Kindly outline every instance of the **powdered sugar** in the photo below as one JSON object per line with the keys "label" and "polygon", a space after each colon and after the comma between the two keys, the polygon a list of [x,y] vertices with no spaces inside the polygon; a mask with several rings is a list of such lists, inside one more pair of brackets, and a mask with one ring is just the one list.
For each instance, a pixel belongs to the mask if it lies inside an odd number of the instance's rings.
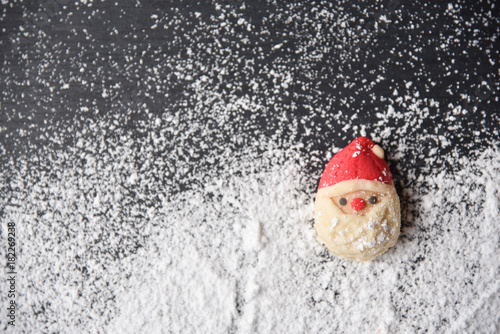
{"label": "powdered sugar", "polygon": [[[324,326],[348,331],[360,328],[366,330],[409,328],[416,318],[430,326],[439,326],[442,320],[434,310],[447,315],[450,320],[469,311],[475,318],[464,318],[458,328],[478,328],[482,324],[475,317],[489,316],[488,310],[469,302],[474,295],[492,287],[495,269],[498,254],[498,181],[500,157],[497,151],[487,150],[479,160],[471,164],[459,165],[465,174],[432,175],[428,178],[440,191],[424,193],[419,183],[405,191],[414,191],[415,195],[406,200],[415,202],[418,209],[411,220],[415,224],[404,227],[401,241],[381,259],[370,264],[352,263],[325,255],[321,245],[314,239],[310,220],[312,197],[301,193],[307,179],[303,176],[290,183],[289,174],[300,176],[300,168],[290,162],[285,170],[272,168],[269,172],[247,173],[210,182],[206,190],[198,189],[173,198],[155,212],[156,219],[146,225],[152,225],[150,245],[136,255],[120,261],[120,265],[129,269],[130,280],[117,280],[111,288],[117,296],[116,307],[119,312],[107,329],[117,332],[153,331],[157,328],[170,328],[174,331],[217,331],[264,332],[273,328],[290,332],[316,331]],[[460,210],[443,212],[442,208],[452,203],[460,203],[460,198],[454,195],[466,193],[471,184],[487,188],[486,192],[477,192],[478,200],[468,211]],[[318,317],[317,313],[340,314],[347,308],[352,309],[352,314],[361,321],[356,324]],[[257,170],[266,169],[267,162],[254,157],[252,161]],[[281,193],[287,200],[284,206],[276,207],[275,200]],[[430,210],[419,205],[431,196],[434,204]],[[395,280],[377,279],[379,275],[399,277]],[[336,300],[327,309],[321,301]],[[208,192],[220,195],[212,200],[204,194]],[[264,192],[258,183],[272,186]],[[410,212],[406,209],[406,223]],[[414,309],[419,303],[425,306]],[[417,230],[429,230],[425,234]],[[329,262],[321,261],[326,256]]]}
{"label": "powdered sugar", "polygon": [[[206,333],[219,332],[257,333],[406,332],[494,332],[498,325],[500,159],[496,114],[484,111],[488,102],[497,102],[495,95],[484,98],[472,72],[476,65],[453,64],[444,56],[462,57],[462,49],[472,53],[480,42],[491,51],[477,56],[495,61],[497,53],[481,31],[473,41],[461,36],[462,27],[494,25],[493,20],[479,10],[466,24],[457,3],[443,12],[446,32],[457,36],[439,35],[426,52],[437,57],[428,63],[422,51],[426,16],[408,6],[371,18],[361,6],[326,8],[306,2],[275,8],[272,16],[265,12],[256,19],[246,12],[245,5],[215,4],[208,14],[196,8],[145,8],[139,1],[129,8],[111,5],[104,11],[97,2],[59,3],[45,26],[26,7],[19,10],[20,27],[3,38],[1,151],[0,188],[0,257],[5,258],[5,223],[16,222],[19,246],[16,332]],[[313,226],[312,205],[320,174],[332,153],[359,135],[367,135],[384,148],[402,202],[402,233],[398,243],[378,260],[366,264],[346,261],[331,255],[316,238]],[[449,71],[456,84],[444,88],[438,79]],[[460,38],[472,46],[447,51]],[[6,305],[7,295],[3,283],[0,287],[0,305]],[[386,21],[402,30],[386,34]],[[392,38],[399,46],[376,48]],[[72,27],[61,34],[49,24]],[[462,126],[471,120],[476,121],[474,131]],[[436,99],[448,93],[453,104]],[[4,313],[0,318],[2,332],[6,327]],[[401,72],[413,82],[393,76]],[[139,16],[135,10],[156,11]],[[147,22],[137,22],[137,17],[151,17]],[[13,8],[18,2],[1,1]]]}
{"label": "powdered sugar", "polygon": [[339,222],[339,219],[337,217],[333,217],[335,218],[332,218],[331,226],[329,230],[333,233],[335,230],[335,228]]}
{"label": "powdered sugar", "polygon": [[378,224],[378,221],[375,220],[371,218],[370,219],[367,224],[367,226],[369,230],[373,230],[376,224]]}
{"label": "powdered sugar", "polygon": [[[313,181],[300,165],[303,158],[296,149],[277,150],[270,147],[271,154],[260,157],[251,150],[226,159],[225,169],[202,186],[171,196],[158,189],[156,194],[162,201],[153,207],[134,205],[125,187],[116,189],[115,180],[124,176],[127,182],[134,173],[124,162],[130,160],[132,152],[123,145],[115,142],[114,151],[122,153],[107,158],[109,166],[96,174],[88,166],[83,179],[73,172],[55,167],[81,156],[62,152],[51,160],[52,167],[61,172],[59,177],[23,177],[22,189],[31,189],[27,198],[13,192],[4,214],[5,221],[17,221],[22,236],[21,279],[20,313],[26,330],[40,324],[23,305],[34,305],[50,299],[52,307],[44,313],[59,320],[49,328],[57,330],[82,328],[82,324],[70,320],[89,315],[83,326],[89,330],[100,328],[113,332],[155,331],[159,328],[168,328],[174,332],[209,331],[265,332],[272,329],[287,332],[321,331],[326,326],[330,330],[397,331],[410,328],[417,322],[432,326],[447,326],[442,323],[443,313],[456,328],[480,328],[483,317],[489,317],[495,308],[487,308],[488,303],[473,302],[477,294],[494,289],[498,254],[498,206],[500,155],[496,149],[487,149],[477,161],[456,157],[457,173],[434,173],[403,190],[403,227],[400,242],[379,260],[367,264],[345,261],[329,255],[315,238],[312,223]],[[146,198],[146,186],[153,175],[142,172],[135,177],[135,198]],[[106,155],[88,156],[90,164],[99,166]],[[347,308],[358,323],[339,320]],[[10,184],[20,184],[22,174],[16,174]],[[85,200],[86,189],[94,189],[96,194]],[[36,295],[31,292],[28,282],[38,287]],[[107,212],[110,218],[102,219],[99,212]],[[467,207],[463,200],[465,193],[469,197]],[[114,218],[121,222],[115,229]],[[121,214],[127,209],[128,218]]]}

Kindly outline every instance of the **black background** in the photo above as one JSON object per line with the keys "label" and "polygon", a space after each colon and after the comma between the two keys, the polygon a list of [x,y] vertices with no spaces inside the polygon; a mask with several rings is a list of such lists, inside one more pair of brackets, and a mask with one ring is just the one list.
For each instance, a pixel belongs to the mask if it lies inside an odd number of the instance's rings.
{"label": "black background", "polygon": [[[359,134],[349,134],[341,130],[345,124],[365,125],[367,134],[377,131],[374,114],[394,105],[406,108],[395,100],[397,96],[413,96],[417,91],[421,107],[429,107],[428,116],[405,114],[409,118],[422,118],[422,124],[401,134],[393,133],[383,144],[389,155],[402,142],[413,147],[405,161],[398,161],[397,169],[416,168],[418,174],[425,166],[422,157],[435,147],[437,156],[443,156],[456,149],[462,154],[468,154],[496,139],[499,122],[496,110],[498,103],[498,9],[489,2],[467,2],[456,4],[456,14],[447,13],[448,3],[404,2],[395,1],[379,4],[348,2],[335,4],[307,2],[291,5],[255,2],[250,3],[226,2],[218,4],[186,2],[180,3],[160,1],[112,4],[98,2],[92,7],[67,1],[10,3],[3,6],[1,23],[2,87],[1,139],[4,160],[53,146],[69,145],[73,134],[64,132],[68,124],[75,122],[75,113],[84,118],[103,117],[133,109],[122,126],[133,130],[139,120],[146,117],[139,106],[143,102],[153,114],[172,113],[191,103],[192,81],[203,75],[209,77],[204,88],[220,93],[223,99],[247,95],[255,97],[266,109],[236,119],[245,136],[256,136],[256,131],[266,136],[303,143],[305,155],[328,151],[332,146],[343,147]],[[334,21],[320,16],[322,7],[332,9],[351,20],[353,35]],[[147,81],[143,70],[159,65],[162,72],[156,75],[164,81],[158,90]],[[283,112],[289,122],[298,121],[299,129],[293,138],[281,129],[287,125],[277,117]],[[289,73],[293,78],[285,89],[268,74],[273,71]],[[432,138],[421,141],[419,134],[426,133],[446,136],[453,144],[444,148]],[[176,66],[183,63],[192,64],[190,81],[177,76]],[[399,129],[408,119],[389,118],[385,126]],[[170,28],[151,30],[154,14],[164,18],[159,25],[168,24]],[[40,134],[53,132],[62,136],[57,145],[43,138]],[[216,43],[211,29],[218,26],[223,21],[232,29],[221,30]],[[102,98],[102,89],[117,84],[121,85],[108,97]],[[212,139],[223,145],[234,144],[234,150],[244,145],[224,142],[231,134]],[[452,107],[460,106],[469,112],[450,118]],[[237,22],[241,17],[252,26],[250,32]],[[438,125],[451,123],[459,127],[455,132]],[[324,166],[322,161],[309,166],[317,173]],[[449,167],[444,160],[437,158],[436,168]],[[127,56],[143,60],[127,66]],[[40,84],[38,78],[53,85],[52,91]],[[74,83],[67,89],[61,90],[61,81]],[[258,89],[250,89],[250,79],[258,84]],[[90,105],[89,111],[81,114],[80,107]],[[87,65],[85,73],[78,73],[83,62]],[[220,67],[227,69],[227,75],[218,75]],[[49,63],[42,71],[37,70],[45,60]],[[337,119],[328,116],[339,112],[344,113]],[[391,22],[379,21],[380,16],[386,16]],[[47,59],[43,51],[50,51],[51,58]],[[427,103],[432,100],[439,102],[439,106]],[[95,116],[93,110],[100,109],[100,114]],[[379,75],[386,79],[375,82]]]}

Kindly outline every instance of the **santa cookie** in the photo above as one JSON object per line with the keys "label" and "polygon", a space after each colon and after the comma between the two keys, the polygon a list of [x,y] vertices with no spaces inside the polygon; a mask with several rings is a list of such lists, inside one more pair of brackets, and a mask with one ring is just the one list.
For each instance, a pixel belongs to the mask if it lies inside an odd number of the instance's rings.
{"label": "santa cookie", "polygon": [[315,201],[315,225],[319,238],[331,252],[343,258],[362,261],[372,260],[386,251],[396,243],[400,232],[400,206],[399,199],[392,181],[392,175],[384,158],[384,150],[379,146],[374,144],[369,138],[359,137],[332,158],[326,167],[321,178]]}

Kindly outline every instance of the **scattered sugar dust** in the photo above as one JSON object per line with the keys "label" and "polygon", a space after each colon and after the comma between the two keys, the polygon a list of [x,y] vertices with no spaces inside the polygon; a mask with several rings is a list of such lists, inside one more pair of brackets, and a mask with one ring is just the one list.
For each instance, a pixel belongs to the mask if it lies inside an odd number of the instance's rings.
{"label": "scattered sugar dust", "polygon": [[[15,222],[20,236],[19,277],[19,328],[28,332],[33,330],[58,331],[159,332],[166,328],[174,332],[249,332],[328,333],[334,331],[397,332],[435,330],[485,331],[497,327],[499,234],[500,154],[496,145],[483,151],[474,160],[453,151],[447,159],[454,162],[454,170],[433,172],[416,178],[402,189],[402,234],[396,246],[372,263],[349,262],[332,256],[316,239],[312,223],[312,206],[317,176],[307,173],[307,160],[298,146],[289,145],[277,147],[270,141],[263,140],[255,147],[244,148],[225,157],[218,171],[177,169],[172,171],[173,180],[187,176],[197,181],[188,189],[171,193],[173,185],[160,179],[173,165],[161,167],[166,161],[147,152],[153,148],[125,135],[102,142],[97,133],[110,127],[109,123],[91,124],[96,131],[87,147],[78,144],[88,130],[76,133],[75,147],[7,164],[1,171],[3,222]],[[152,121],[152,127],[161,124],[156,139],[160,144],[179,125],[171,120],[167,123]],[[400,145],[399,152],[404,156],[409,147]]]}
{"label": "scattered sugar dust", "polygon": [[[447,63],[454,40],[443,40],[435,62],[455,76],[457,84],[444,90],[470,94],[452,105],[423,96],[435,94],[437,68],[425,69],[415,81],[397,82],[390,74],[425,62],[415,40],[398,40],[403,46],[391,48],[382,65],[369,60],[361,50],[374,47],[386,32],[365,25],[370,18],[332,7],[324,11],[306,3],[279,9],[276,17],[253,22],[236,6],[217,5],[211,17],[192,11],[152,16],[149,27],[119,31],[109,20],[104,30],[94,23],[111,14],[87,7],[90,0],[70,7],[76,12],[89,14],[86,28],[73,29],[67,39],[58,39],[26,24],[8,40],[13,45],[2,70],[6,78],[2,120],[22,125],[19,129],[2,125],[2,154],[14,146],[18,155],[4,154],[0,174],[1,241],[6,239],[4,223],[15,222],[19,232],[19,325],[15,330],[50,332],[255,332],[320,333],[343,332],[494,332],[499,325],[499,220],[500,157],[497,141],[477,144],[478,134],[460,130],[473,114],[483,137],[498,137],[497,118],[480,110],[489,100],[467,105],[463,101],[474,98],[463,64]],[[362,135],[369,136],[386,148],[402,202],[402,234],[396,246],[372,263],[357,263],[335,258],[317,241],[312,224],[312,204],[321,166],[331,157],[330,147]],[[403,11],[399,8],[375,20],[393,20],[390,30],[403,21]],[[377,122],[367,122],[366,110],[375,102],[382,101],[389,107],[372,111]],[[132,9],[106,9],[124,20],[135,20]],[[453,5],[450,12],[450,31],[464,20]],[[491,52],[478,57],[494,57],[497,53],[481,31],[475,44],[486,43]],[[56,104],[77,108],[59,113],[44,108]],[[426,25],[409,7],[410,25]],[[59,13],[54,19],[71,26],[73,17]],[[278,29],[280,43],[268,44],[268,34]],[[448,139],[451,134],[464,143],[459,149]],[[10,74],[14,63],[27,70]],[[5,305],[4,285],[0,285],[0,301]],[[71,91],[78,90],[78,101],[71,100]],[[338,69],[335,73],[322,73],[325,67]],[[173,39],[164,44],[164,29]],[[83,35],[89,44],[75,45]],[[360,71],[367,63],[378,68]],[[190,43],[192,48],[170,54]],[[399,50],[412,57],[404,62]],[[304,31],[301,36],[287,33],[294,30]],[[28,72],[38,73],[36,84]],[[482,18],[475,14],[472,27]],[[43,125],[30,120],[44,118]],[[122,81],[108,82],[108,76]],[[373,77],[362,75],[373,70]]]}
{"label": "scattered sugar dust", "polygon": [[[10,186],[27,187],[28,197],[11,199],[4,219],[16,221],[22,240],[19,301],[23,330],[30,331],[44,324],[46,330],[59,331],[157,332],[167,328],[173,332],[287,332],[292,333],[346,331],[390,332],[421,331],[425,329],[481,331],[497,326],[499,234],[500,154],[497,148],[486,149],[475,162],[456,155],[457,172],[439,172],[417,180],[400,195],[404,198],[402,235],[396,246],[371,264],[352,262],[331,256],[316,239],[312,224],[312,205],[311,176],[305,172],[299,148],[278,149],[269,144],[269,151],[259,155],[250,148],[227,160],[225,169],[198,186],[162,200],[155,208],[134,208],[131,197],[140,199],[147,196],[145,175],[124,176],[125,161],[131,159],[132,151],[117,143],[116,148],[122,159],[110,163],[105,176],[94,171],[78,176],[69,171],[59,176],[38,176],[39,183],[30,185],[29,171],[22,171],[10,181]],[[137,186],[134,194],[121,194],[114,178],[121,176],[123,184],[131,182]],[[40,319],[28,309],[27,304],[45,308],[44,318]],[[97,190],[92,198],[86,198],[91,189]]]}
{"label": "scattered sugar dust", "polygon": [[[459,157],[457,165],[461,170],[455,174],[440,174],[428,176],[433,188],[424,191],[419,181],[406,191],[416,203],[418,215],[404,218],[409,224],[402,232],[405,237],[390,251],[372,263],[350,262],[328,256],[315,238],[310,221],[312,197],[303,193],[307,179],[294,159],[281,166],[262,166],[270,163],[265,159],[251,158],[258,170],[271,169],[267,172],[245,173],[241,176],[224,175],[201,189],[183,194],[165,206],[165,220],[152,241],[154,253],[134,258],[132,279],[126,283],[117,300],[120,315],[114,319],[108,328],[115,332],[160,332],[160,328],[191,332],[204,331],[252,333],[273,331],[290,333],[369,332],[394,332],[421,331],[425,329],[481,331],[498,326],[498,316],[489,302],[498,302],[498,269],[499,244],[500,153],[494,149],[487,149],[476,162]],[[212,198],[208,193],[219,194]]]}

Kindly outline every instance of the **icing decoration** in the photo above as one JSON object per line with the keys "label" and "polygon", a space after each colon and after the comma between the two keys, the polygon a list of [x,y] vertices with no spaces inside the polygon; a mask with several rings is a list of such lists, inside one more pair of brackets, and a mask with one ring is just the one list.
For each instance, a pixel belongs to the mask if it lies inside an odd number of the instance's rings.
{"label": "icing decoration", "polygon": [[351,207],[356,211],[357,211],[361,210],[365,208],[365,201],[363,199],[359,198],[354,198],[351,202]]}
{"label": "icing decoration", "polygon": [[[331,186],[345,180],[358,179],[377,180],[387,184],[392,184],[392,175],[387,164],[384,159],[379,157],[381,149],[383,155],[383,150],[378,145],[374,145],[373,141],[365,137],[359,137],[341,151],[334,156],[327,165],[321,178],[319,186],[321,188]],[[373,148],[376,152],[374,153]]]}

